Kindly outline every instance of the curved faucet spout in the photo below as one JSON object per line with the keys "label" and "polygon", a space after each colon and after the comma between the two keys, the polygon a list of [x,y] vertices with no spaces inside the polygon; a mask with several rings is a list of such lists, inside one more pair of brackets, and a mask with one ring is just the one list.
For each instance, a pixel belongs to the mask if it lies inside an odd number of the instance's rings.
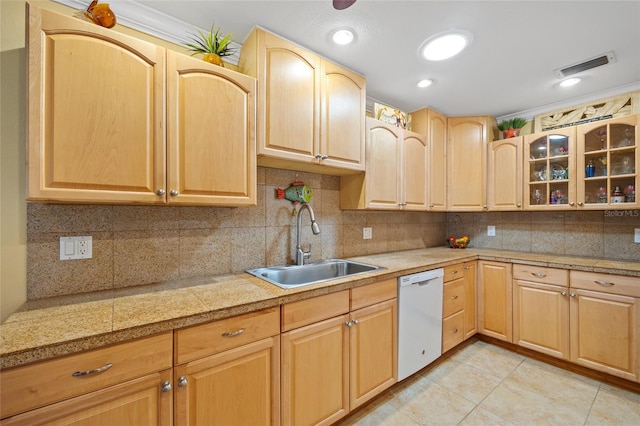
{"label": "curved faucet spout", "polygon": [[301,245],[301,218],[303,210],[307,210],[309,213],[311,221],[311,228],[314,235],[318,235],[320,232],[320,227],[316,221],[314,212],[309,204],[303,203],[300,208],[298,212],[297,218],[296,239],[296,265],[303,265],[305,260],[311,257],[311,245],[309,245],[309,251],[306,252],[302,250]]}

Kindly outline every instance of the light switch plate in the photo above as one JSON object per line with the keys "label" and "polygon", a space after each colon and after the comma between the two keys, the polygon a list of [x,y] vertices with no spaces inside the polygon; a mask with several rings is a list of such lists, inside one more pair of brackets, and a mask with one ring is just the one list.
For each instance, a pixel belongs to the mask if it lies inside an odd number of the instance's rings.
{"label": "light switch plate", "polygon": [[92,257],[92,236],[80,236],[78,237],[60,237],[60,260],[88,259]]}
{"label": "light switch plate", "polygon": [[496,231],[495,226],[488,226],[487,229],[487,236],[496,236]]}
{"label": "light switch plate", "polygon": [[363,230],[363,240],[372,239],[372,228],[370,227],[364,227]]}
{"label": "light switch plate", "polygon": [[640,228],[635,228],[634,239],[634,243],[640,243]]}

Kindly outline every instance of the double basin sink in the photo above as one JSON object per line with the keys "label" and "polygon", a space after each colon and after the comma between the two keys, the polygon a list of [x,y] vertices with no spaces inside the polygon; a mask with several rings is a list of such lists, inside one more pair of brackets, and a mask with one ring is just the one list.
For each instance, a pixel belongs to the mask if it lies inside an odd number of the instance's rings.
{"label": "double basin sink", "polygon": [[330,259],[303,265],[286,265],[260,268],[248,270],[246,272],[282,288],[288,289],[313,284],[343,277],[352,276],[385,268],[373,265],[339,259]]}

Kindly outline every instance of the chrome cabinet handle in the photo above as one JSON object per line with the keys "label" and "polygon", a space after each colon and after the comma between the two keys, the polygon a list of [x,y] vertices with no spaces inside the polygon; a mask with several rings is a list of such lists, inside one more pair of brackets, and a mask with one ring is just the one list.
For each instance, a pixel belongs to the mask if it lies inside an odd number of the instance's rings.
{"label": "chrome cabinet handle", "polygon": [[599,285],[607,287],[611,287],[615,285],[614,283],[606,281],[596,280],[594,282]]}
{"label": "chrome cabinet handle", "polygon": [[452,272],[451,270],[451,274],[456,274],[459,272],[457,270],[453,270]]}
{"label": "chrome cabinet handle", "polygon": [[574,206],[576,204],[574,202],[570,202],[569,204],[570,206]]}
{"label": "chrome cabinet handle", "polygon": [[482,205],[483,209],[488,209],[488,205],[483,205],[483,207]]}
{"label": "chrome cabinet handle", "polygon": [[576,297],[576,293],[572,293],[574,292],[570,293],[570,297]]}
{"label": "chrome cabinet handle", "polygon": [[183,387],[187,386],[188,382],[188,379],[184,376],[182,376],[178,378],[178,385],[179,387]]}
{"label": "chrome cabinet handle", "polygon": [[458,329],[456,328],[450,332],[452,333],[450,334],[456,334],[458,331]]}
{"label": "chrome cabinet handle", "polygon": [[241,334],[245,331],[245,328],[241,328],[237,330],[230,332],[225,332],[220,335],[223,337],[233,337],[237,336]]}
{"label": "chrome cabinet handle", "polygon": [[469,270],[470,268],[470,266],[466,265],[468,266],[464,266],[465,271],[466,270]]}
{"label": "chrome cabinet handle", "polygon": [[429,207],[432,208],[434,207],[434,204],[430,204]]}
{"label": "chrome cabinet handle", "polygon": [[170,382],[168,381],[164,381],[161,385],[161,391],[167,393],[165,392],[169,392],[172,390],[172,386]]}
{"label": "chrome cabinet handle", "polygon": [[324,160],[328,159],[328,155],[318,154],[317,155],[316,153],[315,158],[320,160]]}
{"label": "chrome cabinet handle", "polygon": [[583,202],[578,202],[578,204],[577,202],[578,206],[583,206]]}
{"label": "chrome cabinet handle", "polygon": [[562,291],[560,294],[563,296],[566,296],[567,294],[567,292],[566,291]]}
{"label": "chrome cabinet handle", "polygon": [[530,273],[536,277],[541,278],[543,278],[547,276],[545,273],[536,273],[532,272]]}
{"label": "chrome cabinet handle", "polygon": [[352,328],[353,324],[351,321],[347,321],[346,323],[345,321],[345,325],[350,328],[351,326]]}
{"label": "chrome cabinet handle", "polygon": [[176,190],[171,190],[170,193],[171,196],[174,197],[179,195],[179,192]]}
{"label": "chrome cabinet handle", "polygon": [[89,375],[101,373],[107,370],[112,367],[113,363],[108,363],[103,366],[98,368],[86,371],[80,372],[82,371],[79,371],[72,373],[73,378],[74,377],[81,377]]}
{"label": "chrome cabinet handle", "polygon": [[516,207],[520,208],[521,207],[521,203],[517,203],[516,206]]}
{"label": "chrome cabinet handle", "polygon": [[450,298],[453,300],[454,300],[458,299],[458,295],[455,295]]}
{"label": "chrome cabinet handle", "polygon": [[353,319],[352,322],[354,325],[358,325],[359,324],[359,320],[355,319]]}
{"label": "chrome cabinet handle", "polygon": [[162,196],[166,193],[164,189],[158,189],[156,192],[156,193],[158,196]]}

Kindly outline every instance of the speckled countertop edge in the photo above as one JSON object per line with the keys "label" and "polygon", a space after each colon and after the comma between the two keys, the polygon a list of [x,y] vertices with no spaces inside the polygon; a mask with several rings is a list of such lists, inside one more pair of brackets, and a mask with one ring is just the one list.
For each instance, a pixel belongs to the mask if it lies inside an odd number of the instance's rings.
{"label": "speckled countertop edge", "polygon": [[368,284],[400,276],[470,260],[480,259],[594,272],[617,274],[640,277],[640,262],[593,259],[545,254],[483,249],[454,250],[439,247],[357,257],[351,259],[387,268],[360,275],[293,289],[285,290],[245,273],[194,279],[115,291],[30,301],[0,325],[0,368],[8,368],[150,335],[166,331],[190,326]]}

